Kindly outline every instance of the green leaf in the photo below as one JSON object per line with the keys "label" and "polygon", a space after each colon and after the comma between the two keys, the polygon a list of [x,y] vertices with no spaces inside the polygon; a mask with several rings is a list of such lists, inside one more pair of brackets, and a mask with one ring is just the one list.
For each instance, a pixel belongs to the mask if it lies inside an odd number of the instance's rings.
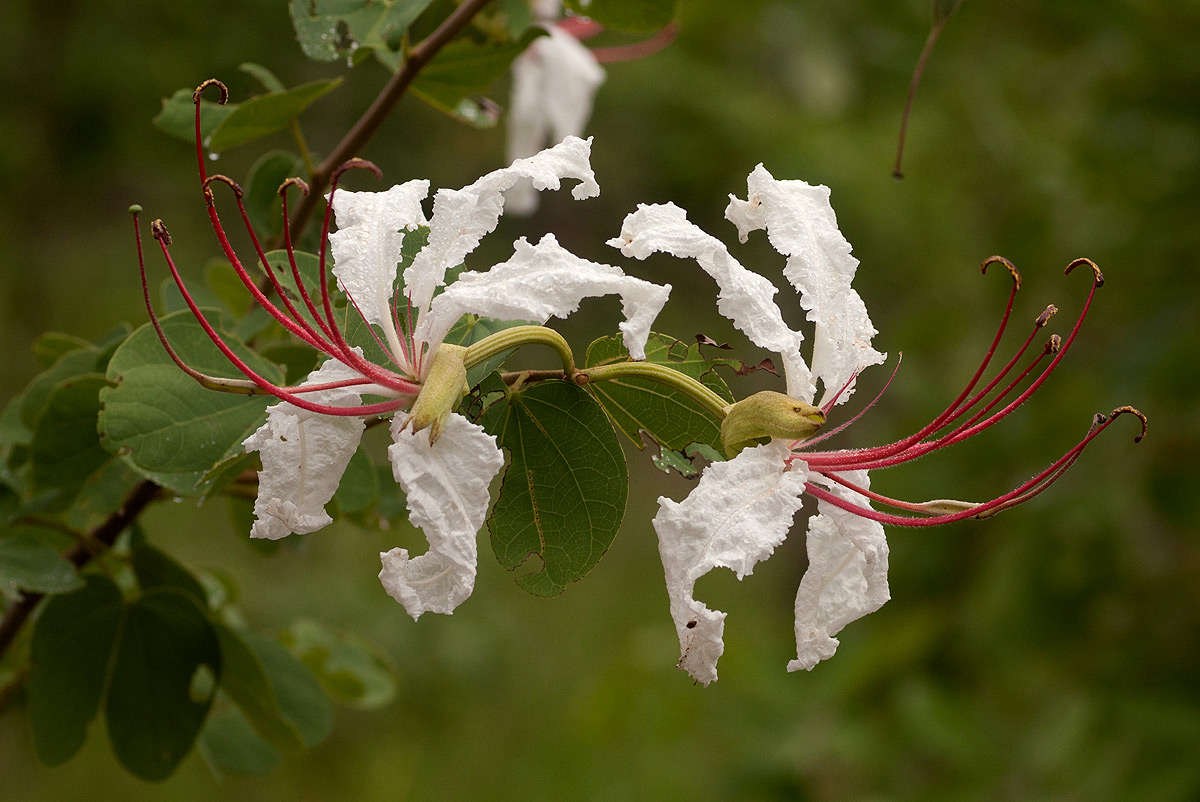
{"label": "green leaf", "polygon": [[423,69],[412,85],[412,91],[423,100],[438,109],[474,126],[484,128],[493,126],[498,119],[500,108],[495,104],[481,97],[497,79],[506,74],[513,60],[523,52],[533,40],[547,34],[542,28],[532,28],[514,42],[501,44],[491,43],[480,44],[464,39],[456,40],[442,49],[430,64]]}
{"label": "green leaf", "polygon": [[[670,450],[681,451],[693,443],[701,443],[721,451],[720,420],[685,393],[649,379],[634,377],[624,377],[616,380],[595,382],[588,387],[618,427],[641,449],[645,446],[639,433],[644,432],[657,442]],[[718,395],[732,402],[733,397],[723,379],[714,372],[712,362],[703,356],[697,344],[688,344],[666,335],[651,333],[646,348],[646,361],[665,365],[699,381]],[[586,367],[593,367],[626,361],[630,358],[619,337],[602,337],[589,344],[585,359]]]}
{"label": "green leaf", "polygon": [[79,531],[93,528],[109,515],[119,509],[136,484],[142,480],[142,476],[121,457],[112,457],[90,475],[79,489],[69,509],[63,513],[63,522]]}
{"label": "green leaf", "polygon": [[252,724],[257,733],[271,743],[286,750],[296,750],[305,746],[299,730],[282,714],[272,682],[262,661],[241,633],[223,624],[218,623],[214,625],[220,646],[222,658],[221,688],[238,706]]}
{"label": "green leaf", "polygon": [[[282,202],[278,192],[280,185],[289,177],[295,176],[303,167],[303,162],[294,154],[281,150],[272,150],[262,155],[252,166],[247,176],[244,199],[247,212],[260,237],[264,239],[282,231]],[[294,202],[297,196],[296,190],[292,190],[293,194],[289,201]]]}
{"label": "green leaf", "polygon": [[19,414],[21,423],[32,433],[52,393],[58,384],[64,380],[86,374],[104,371],[103,355],[99,350],[91,346],[65,353],[47,370],[37,376],[26,388],[21,399]]}
{"label": "green leaf", "polygon": [[310,372],[316,368],[318,361],[322,355],[318,351],[307,345],[288,342],[281,342],[263,346],[261,350],[262,355],[274,363],[285,368],[285,382],[289,385],[298,384],[305,379]]}
{"label": "green leaf", "polygon": [[576,13],[590,18],[610,29],[629,32],[649,32],[658,30],[675,19],[679,10],[679,0],[565,0],[565,6]]}
{"label": "green leaf", "polygon": [[[265,254],[267,263],[288,298],[306,322],[315,329],[319,330],[319,326],[304,302],[294,277],[286,250],[273,250]],[[297,270],[311,301],[321,315],[324,315],[321,291],[319,264],[318,255],[300,251],[294,251]],[[337,299],[340,304],[344,296],[335,290],[335,281],[327,263],[326,278],[332,300]],[[358,318],[357,312],[353,316]]]}
{"label": "green leaf", "polygon": [[186,594],[202,609],[207,609],[207,594],[200,581],[183,566],[168,555],[150,544],[139,526],[135,525],[131,538],[131,563],[139,585],[145,592],[158,588],[170,588]]}
{"label": "green leaf", "polygon": [[218,778],[225,775],[252,776],[261,776],[269,773],[278,766],[282,759],[278,750],[258,735],[247,718],[235,707],[209,717],[199,737],[198,745],[202,754]]}
{"label": "green leaf", "polygon": [[377,472],[365,448],[360,448],[349,461],[334,497],[342,514],[352,514],[364,512],[376,503],[379,497],[379,484]]}
{"label": "green leaf", "polygon": [[274,92],[253,97],[242,103],[215,128],[208,144],[212,151],[218,153],[258,139],[282,129],[295,119],[317,100],[341,85],[341,78],[310,82],[282,92]]}
{"label": "green leaf", "polygon": [[204,269],[205,286],[219,302],[222,308],[228,311],[235,317],[240,317],[247,313],[252,302],[252,298],[232,266],[226,261],[214,258],[206,263]]}
{"label": "green leaf", "polygon": [[29,526],[3,532],[0,538],[0,590],[6,589],[11,590],[20,589],[37,593],[56,594],[71,592],[83,587],[83,580],[78,576],[76,568],[54,548],[48,544]]}
{"label": "green leaf", "polygon": [[[162,108],[152,121],[155,126],[169,135],[187,142],[194,142],[194,123],[195,107],[193,101],[193,89],[179,89],[169,98],[162,99]],[[200,106],[202,139],[208,140],[217,127],[238,108],[239,104],[229,103],[223,105],[207,100],[201,100]]]}
{"label": "green leaf", "polygon": [[[102,409],[99,420],[100,438],[106,449],[126,455],[131,465],[144,475],[180,494],[202,494],[210,490],[201,480],[214,466],[242,455],[242,441],[257,429],[264,417],[265,407],[275,399],[269,396],[247,396],[217,392],[202,388],[180,370],[168,357],[149,323],[140,328],[121,345],[108,365],[108,380],[117,386],[103,389],[100,394]],[[160,320],[165,334],[183,361],[210,375],[238,375],[188,311],[168,315]],[[282,381],[282,371],[227,334],[224,341],[244,360],[272,382]],[[217,326],[218,315],[211,310],[204,313]]]}
{"label": "green leaf", "polygon": [[84,348],[92,348],[91,344],[84,340],[75,336],[59,332],[46,332],[38,337],[34,342],[32,349],[36,360],[43,369],[48,368],[62,356],[68,352]]}
{"label": "green leaf", "polygon": [[332,632],[314,621],[303,619],[294,622],[282,636],[284,644],[315,673],[322,685],[339,703],[362,710],[378,709],[390,703],[395,696],[397,680],[394,668],[364,642],[350,633]]}
{"label": "green leaf", "polygon": [[96,427],[99,410],[99,392],[108,385],[101,374],[87,374],[59,382],[51,393],[34,431],[31,447],[32,481],[34,494],[56,491],[58,495],[56,507],[60,509],[68,506],[89,479],[113,458],[101,447]]}
{"label": "green leaf", "polygon": [[369,52],[373,49],[394,51],[399,49],[403,35],[409,26],[429,4],[432,0],[290,0],[289,9],[297,38],[305,54],[310,58],[321,61],[332,61]]}
{"label": "green leaf", "polygon": [[268,92],[282,92],[286,91],[286,87],[274,74],[270,69],[262,65],[251,62],[245,62],[237,66],[239,70],[255,78],[263,87]]}
{"label": "green leaf", "polygon": [[116,585],[105,576],[88,575],[83,588],[72,593],[54,597],[45,603],[37,620],[32,639],[28,699],[35,746],[39,760],[50,766],[60,765],[70,759],[83,744],[88,727],[99,707],[124,610],[122,595]]}
{"label": "green leaf", "polygon": [[216,680],[220,677],[221,656],[216,634],[204,613],[190,596],[167,586],[148,591],[127,607],[110,679],[105,709],[109,735],[117,758],[129,771],[144,780],[162,780],[169,776],[191,748],[211,706]]}
{"label": "green leaf", "polygon": [[277,641],[266,637],[245,633],[244,638],[255,653],[261,664],[275,694],[281,714],[298,732],[305,746],[312,748],[324,740],[332,729],[333,717],[332,705],[310,670]]}
{"label": "green leaf", "polygon": [[490,406],[483,414],[482,424],[510,454],[500,492],[487,521],[498,562],[510,571],[524,570],[516,576],[518,584],[533,595],[557,595],[569,583],[582,577],[595,565],[614,539],[623,517],[627,493],[627,472],[623,455],[610,422],[601,407],[585,390],[571,383],[552,381],[534,385]]}

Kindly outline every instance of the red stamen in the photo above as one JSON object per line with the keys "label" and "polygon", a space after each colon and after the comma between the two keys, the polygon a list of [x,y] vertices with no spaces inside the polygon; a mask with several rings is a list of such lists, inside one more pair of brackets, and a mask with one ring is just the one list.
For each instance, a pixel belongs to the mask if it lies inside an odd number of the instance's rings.
{"label": "red stamen", "polygon": [[314,305],[299,271],[295,256],[291,233],[287,191],[288,186],[295,186],[301,190],[302,194],[308,195],[310,190],[308,184],[298,177],[288,177],[280,186],[277,192],[282,201],[282,220],[284,244],[293,278],[303,301],[312,318],[329,340],[333,339],[327,324]]}
{"label": "red stamen", "polygon": [[[884,513],[848,501],[810,482],[806,484],[806,492],[837,507],[865,518],[887,524],[902,526],[930,526],[948,523],[976,516],[1002,506],[1035,488],[1052,475],[1059,476],[1061,467],[1073,461],[1084,448],[1122,414],[1133,414],[1142,420],[1142,433],[1135,438],[1135,442],[1140,441],[1146,430],[1145,416],[1132,407],[1122,407],[1112,411],[1110,416],[1098,425],[1092,428],[1078,444],[1040,473],[1013,490],[997,498],[960,512],[923,518],[915,518]],[[849,483],[842,482],[847,486],[859,491]]]}
{"label": "red stamen", "polygon": [[[313,403],[271,382],[256,372],[232,350],[201,312],[187,288],[170,254],[168,246],[169,236],[160,220],[152,224],[152,231],[159,243],[165,260],[186,304],[205,332],[226,358],[245,376],[265,391],[278,398],[306,410],[322,414],[353,417],[394,411],[403,407],[408,402],[401,400],[351,407],[347,407]],[[415,387],[408,394],[416,391]]]}
{"label": "red stamen", "polygon": [[577,39],[583,40],[601,33],[604,29],[603,25],[585,17],[571,16],[558,21],[555,26]]}
{"label": "red stamen", "polygon": [[794,441],[790,447],[794,450],[806,448],[816,443],[821,442],[832,437],[851,426],[877,404],[891,384],[898,372],[902,359],[902,351],[898,356],[897,362],[885,384],[868,404],[853,417],[834,428],[826,431],[817,436],[804,441]]}

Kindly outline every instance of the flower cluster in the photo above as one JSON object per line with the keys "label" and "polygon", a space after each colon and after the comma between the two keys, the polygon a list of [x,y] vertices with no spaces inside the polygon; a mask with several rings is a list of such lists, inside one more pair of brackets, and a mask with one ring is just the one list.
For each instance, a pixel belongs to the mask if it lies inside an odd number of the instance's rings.
{"label": "flower cluster", "polygon": [[[282,185],[285,250],[304,309],[297,308],[278,281],[251,226],[237,185],[225,176],[207,174],[200,131],[199,98],[206,86],[217,85],[223,102],[227,94],[220,82],[205,82],[196,91],[196,142],[200,179],[212,227],[228,261],[257,303],[289,332],[328,358],[297,387],[274,385],[239,358],[200,311],[174,263],[165,226],[156,220],[151,227],[178,288],[202,328],[247,380],[225,381],[202,375],[178,358],[158,326],[142,271],[147,308],[166,349],[183,369],[211,388],[267,392],[281,401],[269,408],[267,422],[244,443],[247,451],[259,451],[262,461],[252,537],[272,539],[313,532],[332,522],[324,510],[357,448],[368,417],[393,414],[389,455],[396,481],[404,488],[411,521],[426,533],[430,550],[414,559],[401,547],[383,553],[380,578],[387,591],[415,618],[427,611],[449,613],[472,593],[476,568],[476,536],[487,511],[489,483],[505,462],[493,436],[452,410],[466,390],[466,350],[442,341],[463,314],[537,323],[571,314],[585,297],[615,294],[622,299],[624,341],[631,355],[642,357],[651,326],[671,289],[625,275],[617,267],[591,262],[571,254],[549,233],[534,245],[520,238],[510,259],[481,273],[465,272],[439,293],[449,269],[459,265],[498,224],[505,192],[522,179],[538,190],[557,189],[564,178],[578,181],[571,194],[582,201],[599,193],[589,162],[591,142],[572,137],[551,148],[490,173],[461,190],[439,189],[428,220],[421,206],[430,189],[426,180],[412,180],[383,192],[339,192],[338,180],[345,169],[377,167],[355,159],[333,175],[319,256],[319,298],[314,300],[298,269],[288,224],[287,189],[304,183],[293,178]],[[219,217],[211,187],[216,182],[230,186],[249,237],[283,309],[267,297],[235,253]],[[326,240],[333,255],[332,272],[348,302],[362,318],[391,365],[373,365],[359,348],[348,344],[336,318],[326,279]],[[428,240],[396,283],[405,237],[427,228]],[[339,229],[328,233],[334,216]]]}
{"label": "flower cluster", "polygon": [[[744,243],[751,232],[764,229],[772,247],[787,259],[782,274],[800,295],[800,302],[815,330],[810,364],[801,356],[802,334],[788,327],[774,301],[775,285],[737,263],[724,244],[688,221],[685,212],[673,204],[643,205],[625,219],[620,236],[608,242],[627,256],[643,259],[656,251],[694,260],[719,286],[718,309],[756,344],[779,355],[788,385],[781,412],[795,417],[795,435],[783,435],[776,420],[756,433],[776,437],[707,467],[697,485],[682,503],[662,497],[654,521],[681,651],[680,666],[702,684],[717,679],[716,662],[722,653],[725,612],[711,610],[694,597],[694,584],[714,567],[724,566],[743,579],[784,540],[806,493],[818,500],[818,514],[809,521],[807,540],[809,564],[794,601],[797,656],[787,670],[810,669],[836,652],[836,635],[845,625],[881,607],[888,599],[888,548],[882,525],[927,526],[994,514],[1040,494],[1071,465],[1086,445],[1122,413],[1142,414],[1127,406],[1097,417],[1085,437],[1055,462],[1022,485],[983,504],[946,500],[910,503],[872,492],[867,471],[897,465],[966,439],[994,425],[1026,401],[1065,357],[1103,280],[1099,267],[1083,258],[1066,268],[1089,267],[1093,281],[1085,303],[1065,342],[1056,334],[1017,376],[1002,386],[1056,310],[1052,305],[1038,316],[1027,339],[990,382],[975,392],[1005,330],[1021,278],[1014,265],[999,256],[984,261],[982,268],[1001,263],[1011,272],[1012,288],[1000,326],[979,368],[956,399],[927,425],[902,440],[872,448],[826,451],[814,447],[859,417],[819,436],[808,437],[837,404],[849,398],[860,370],[886,360],[871,344],[876,332],[859,295],[850,287],[859,263],[837,226],[828,188],[794,180],[776,180],[761,164],[749,175],[747,200],[732,197],[725,213]],[[902,515],[875,510],[871,501],[916,515]],[[819,380],[825,396],[818,407],[811,406]],[[1017,390],[1041,365],[1041,369],[1022,391]],[[737,404],[729,412],[728,423],[739,411]]]}

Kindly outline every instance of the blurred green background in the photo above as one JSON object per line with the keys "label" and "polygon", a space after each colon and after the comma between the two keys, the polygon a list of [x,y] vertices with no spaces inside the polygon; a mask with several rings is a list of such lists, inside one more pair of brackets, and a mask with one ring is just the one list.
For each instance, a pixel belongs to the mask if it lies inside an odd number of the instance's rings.
{"label": "blurred green background", "polygon": [[[990,498],[1030,475],[1077,441],[1095,412],[1132,402],[1151,416],[1150,437],[1135,448],[1133,422],[1118,423],[1049,494],[994,519],[919,531],[890,529],[892,602],[844,631],[838,655],[809,673],[791,674],[793,596],[804,564],[803,529],[742,584],[720,571],[700,582],[698,596],[729,615],[719,683],[702,689],[673,667],[678,653],[650,522],[657,494],[684,495],[690,484],[661,474],[630,449],[634,480],[624,531],[595,572],[555,600],[526,597],[482,547],[477,592],[453,617],[428,616],[415,625],[376,583],[379,550],[421,542],[407,525],[379,535],[341,524],[267,556],[252,548],[223,505],[161,504],[145,518],[153,540],[190,564],[236,576],[246,617],[267,631],[305,615],[372,640],[397,664],[398,699],[379,713],[340,710],[333,737],[263,779],[215,781],[195,754],[161,787],[139,783],[117,767],[99,725],[81,755],[55,771],[36,764],[25,715],[13,708],[0,717],[0,797],[13,800],[192,799],[1193,799],[1200,797],[1199,560],[1194,493],[1200,449],[1196,255],[1200,244],[1200,2],[966,2],[946,29],[917,96],[902,182],[889,174],[909,75],[929,27],[925,1],[690,3],[676,45],[645,62],[611,65],[590,127],[601,198],[544,197],[538,217],[505,221],[487,248],[500,259],[513,238],[552,230],[574,251],[676,287],[658,329],[686,338],[701,330],[760,357],[715,314],[712,283],[691,265],[660,258],[635,264],[603,245],[638,202],[675,200],[709,231],[737,242],[721,211],[753,166],[831,186],[840,224],[862,263],[856,282],[887,350],[906,359],[884,402],[839,443],[866,445],[909,433],[951,400],[988,345],[1008,288],[1002,274],[979,279],[977,263],[998,251],[1024,271],[1010,348],[1046,303],[1057,302],[1064,334],[1086,291],[1086,279],[1061,273],[1074,256],[1095,258],[1109,279],[1074,350],[1035,400],[983,438],[876,477],[875,487],[899,497]],[[135,199],[170,225],[179,259],[195,275],[213,254],[188,149],[149,125],[162,97],[211,75],[227,80],[236,99],[258,90],[236,65],[258,60],[291,84],[345,71],[303,59],[282,1],[149,4],[9,1],[0,31],[0,195],[2,401],[37,372],[28,345],[47,328],[96,338],[120,320],[144,321],[125,207]],[[407,97],[365,152],[393,183],[419,176],[453,188],[502,163],[504,130],[470,131]],[[305,117],[310,145],[327,150],[386,79],[369,62]],[[616,302],[592,302],[561,328],[578,348],[614,327]],[[734,254],[779,283],[780,261],[759,235]],[[224,154],[219,169],[240,178],[262,147]],[[860,402],[884,380],[879,368],[860,382]],[[798,325],[803,312],[784,290],[784,313]]]}

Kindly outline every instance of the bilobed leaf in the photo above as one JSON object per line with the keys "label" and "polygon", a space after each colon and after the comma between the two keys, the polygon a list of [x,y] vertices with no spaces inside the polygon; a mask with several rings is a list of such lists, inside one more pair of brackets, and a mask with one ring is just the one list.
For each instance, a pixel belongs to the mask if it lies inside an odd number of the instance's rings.
{"label": "bilobed leaf", "polygon": [[214,128],[208,143],[210,150],[218,153],[255,140],[284,128],[314,102],[340,85],[343,81],[338,78],[310,82],[285,91],[255,96],[241,103]]}
{"label": "bilobed leaf", "polygon": [[497,560],[507,569],[518,572],[517,583],[533,595],[555,595],[595,566],[614,538],[623,517],[627,493],[627,472],[623,454],[611,425],[601,406],[584,390],[571,383],[554,381],[536,384],[493,404],[483,414],[481,422],[510,456],[498,498],[489,515],[488,526]]}
{"label": "bilobed leaf", "polygon": [[305,746],[312,748],[325,739],[332,729],[333,717],[332,705],[310,670],[276,640],[244,632],[243,637],[254,652],[261,664],[274,692],[281,714],[298,732]]}
{"label": "bilobed leaf", "polygon": [[131,563],[139,585],[145,592],[157,588],[170,588],[188,595],[202,610],[207,608],[207,594],[200,582],[187,569],[164,552],[151,545],[146,539],[140,527],[135,525],[131,539]]}
{"label": "bilobed leaf", "polygon": [[[242,455],[242,443],[262,422],[266,405],[274,400],[269,396],[248,396],[216,392],[200,387],[171,361],[148,323],[125,340],[108,365],[107,380],[117,386],[102,389],[99,427],[104,448],[123,455],[144,476],[182,494],[203,494],[207,489],[198,483],[214,465]],[[166,315],[161,321],[165,334],[183,360],[200,371],[214,375],[240,377],[188,311]],[[270,381],[279,382],[283,372],[228,335],[224,338],[234,352]],[[217,328],[220,317],[212,310],[205,313]]]}
{"label": "bilobed leaf", "polygon": [[99,350],[90,346],[65,353],[48,369],[34,378],[26,388],[22,396],[19,413],[21,423],[32,433],[47,404],[49,397],[59,383],[67,379],[98,372],[104,371],[103,356]]}
{"label": "bilobed leaf", "polygon": [[114,649],[124,610],[123,598],[117,586],[107,577],[92,574],[86,577],[86,585],[77,591],[52,598],[44,604],[33,633],[28,693],[35,748],[41,761],[52,767],[70,759],[82,745],[89,725],[98,710],[106,682],[110,657]]}
{"label": "bilobed leaf", "polygon": [[352,56],[356,59],[374,49],[397,51],[408,27],[433,0],[291,0],[289,8],[296,36],[304,52],[309,57],[321,61],[331,61]]}
{"label": "bilobed leaf", "polygon": [[[161,112],[153,118],[153,123],[157,128],[174,137],[189,142],[194,142],[194,123],[195,107],[193,101],[193,89],[179,89],[169,98],[163,99]],[[200,106],[202,138],[207,140],[221,123],[238,108],[239,104],[231,103],[221,105],[209,100],[201,100]]]}
{"label": "bilobed leaf", "polygon": [[6,589],[12,591],[19,589],[38,593],[53,594],[72,592],[83,587],[83,582],[73,565],[63,557],[61,553],[38,536],[36,531],[27,526],[0,533],[0,590]]}
{"label": "bilobed leaf", "polygon": [[463,39],[453,42],[442,49],[430,64],[423,69],[412,85],[412,92],[434,107],[476,127],[489,127],[495,125],[500,109],[493,103],[479,99],[497,79],[506,74],[512,61],[518,56],[537,38],[547,34],[541,27],[527,30],[517,41],[501,44],[491,43],[479,44]]}
{"label": "bilobed leaf", "polygon": [[299,731],[282,713],[272,682],[263,663],[256,652],[245,639],[244,634],[221,623],[215,623],[214,627],[221,650],[222,661],[221,690],[235,702],[260,736],[282,749],[295,750],[305,746]]}
{"label": "bilobed leaf", "polygon": [[315,674],[325,689],[341,704],[365,710],[381,708],[391,702],[395,695],[397,680],[393,667],[365,643],[350,633],[333,632],[312,620],[302,619],[294,622],[282,636],[284,642]]}
{"label": "bilobed leaf", "polygon": [[277,767],[282,758],[278,750],[257,734],[254,728],[240,710],[231,708],[209,717],[199,737],[198,746],[206,761],[218,778],[225,775],[256,776],[267,774]]}
{"label": "bilobed leaf", "polygon": [[[681,451],[693,443],[701,443],[720,450],[720,420],[685,393],[653,380],[634,377],[623,377],[615,380],[592,382],[588,387],[618,427],[640,448],[645,447],[639,432],[643,432],[668,449]],[[723,398],[732,402],[732,395],[724,381],[713,369],[713,363],[702,354],[697,344],[688,344],[666,335],[652,332],[646,345],[646,361],[664,365],[697,380]],[[602,337],[589,344],[585,359],[586,367],[593,367],[626,361],[630,358],[619,337]]]}
{"label": "bilobed leaf", "polygon": [[99,391],[108,385],[101,374],[86,374],[59,382],[47,398],[45,409],[38,418],[31,445],[32,481],[34,494],[56,491],[58,495],[54,506],[57,510],[67,507],[87,481],[113,458],[100,444],[96,426],[99,409]]}
{"label": "bilobed leaf", "polygon": [[48,368],[62,356],[68,352],[84,348],[91,348],[91,344],[81,338],[61,332],[46,332],[38,337],[34,342],[32,348],[36,360],[43,369]]}
{"label": "bilobed leaf", "polygon": [[110,678],[105,708],[109,736],[116,756],[125,768],[144,780],[162,780],[169,776],[192,747],[210,708],[220,674],[221,656],[216,635],[210,622],[191,596],[169,587],[159,587],[149,591],[127,606]]}
{"label": "bilobed leaf", "polygon": [[678,14],[679,0],[566,0],[565,6],[577,14],[588,17],[614,30],[632,32],[650,32],[660,29],[672,21]]}

